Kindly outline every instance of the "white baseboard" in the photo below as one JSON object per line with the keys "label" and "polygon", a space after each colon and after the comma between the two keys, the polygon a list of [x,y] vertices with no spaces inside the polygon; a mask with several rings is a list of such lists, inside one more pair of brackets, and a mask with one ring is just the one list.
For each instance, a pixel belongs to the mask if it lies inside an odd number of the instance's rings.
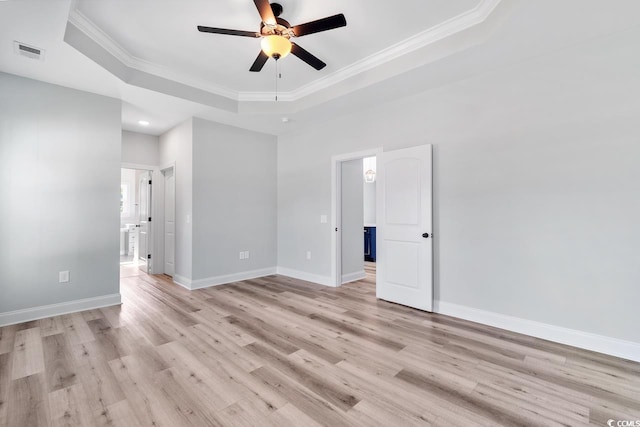
{"label": "white baseboard", "polygon": [[61,303],[47,305],[32,308],[0,313],[0,326],[5,326],[60,315],[121,304],[121,296],[118,292],[117,294],[106,295],[92,298],[82,299]]}
{"label": "white baseboard", "polygon": [[331,277],[318,275],[301,271],[291,269],[279,266],[277,269],[277,274],[293,278],[310,282],[322,285],[331,287],[335,287],[335,286]]}
{"label": "white baseboard", "polygon": [[352,273],[344,274],[342,276],[342,284],[344,284],[367,278],[364,270],[363,270]]}
{"label": "white baseboard", "polygon": [[173,279],[174,283],[175,283],[190,290],[194,290],[236,282],[246,280],[258,278],[270,275],[276,274],[276,266],[267,268],[236,273],[225,275],[211,277],[203,279],[191,280],[181,276],[175,275]]}
{"label": "white baseboard", "polygon": [[192,290],[191,286],[192,280],[179,275],[174,274],[172,278],[174,283],[189,290]]}
{"label": "white baseboard", "polygon": [[441,301],[435,301],[435,312],[527,335],[563,344],[640,362],[640,343],[632,342],[567,328],[482,310]]}

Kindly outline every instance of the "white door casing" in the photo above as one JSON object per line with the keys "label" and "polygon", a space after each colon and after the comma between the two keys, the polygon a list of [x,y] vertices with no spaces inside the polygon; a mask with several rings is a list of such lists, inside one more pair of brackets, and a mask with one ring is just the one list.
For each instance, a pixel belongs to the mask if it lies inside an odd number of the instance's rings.
{"label": "white door casing", "polygon": [[150,240],[151,204],[151,171],[146,171],[139,176],[139,230],[138,239],[139,251],[138,249],[139,259],[144,261],[140,268],[144,271],[148,273],[150,272],[150,265],[149,252],[151,239]]}
{"label": "white door casing", "polygon": [[378,159],[377,250],[376,296],[381,299],[428,311],[433,311],[433,277],[432,204],[432,145],[423,145],[410,148],[385,152]]}
{"label": "white door casing", "polygon": [[175,275],[175,181],[174,168],[163,170],[164,182],[164,263],[164,273],[170,276]]}

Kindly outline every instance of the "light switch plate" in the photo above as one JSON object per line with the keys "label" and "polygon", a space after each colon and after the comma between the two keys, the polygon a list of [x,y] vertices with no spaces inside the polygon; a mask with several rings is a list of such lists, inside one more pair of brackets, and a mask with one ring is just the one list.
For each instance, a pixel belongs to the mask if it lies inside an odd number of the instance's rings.
{"label": "light switch plate", "polygon": [[59,274],[59,283],[65,283],[69,282],[69,271],[60,271]]}
{"label": "light switch plate", "polygon": [[327,223],[327,215],[321,215],[320,218],[320,223]]}

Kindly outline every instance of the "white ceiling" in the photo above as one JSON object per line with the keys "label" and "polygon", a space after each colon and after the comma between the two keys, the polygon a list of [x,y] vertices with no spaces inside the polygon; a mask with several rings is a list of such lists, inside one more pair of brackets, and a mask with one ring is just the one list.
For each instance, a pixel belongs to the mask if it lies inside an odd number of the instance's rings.
{"label": "white ceiling", "polygon": [[[214,82],[217,86],[238,92],[262,92],[274,90],[275,63],[272,59],[261,73],[247,72],[260,50],[260,39],[199,33],[195,26],[200,25],[254,31],[260,31],[260,17],[252,0],[194,0],[186,1],[164,0],[112,0],[106,1],[78,0],[76,10],[135,58],[157,67],[171,70],[175,75],[188,77],[192,81]],[[279,83],[281,91],[287,92],[303,86],[403,41],[410,37],[469,11],[478,6],[480,0],[405,0],[392,7],[391,2],[364,0],[338,1],[280,0],[284,10],[281,16],[293,25],[299,24],[343,12],[348,20],[346,27],[298,38],[295,42],[325,61],[328,66],[319,72],[292,56],[284,59],[279,63],[283,78]]]}
{"label": "white ceiling", "polygon": [[[258,52],[259,39],[198,33],[196,24],[255,31],[260,20],[252,0],[0,0],[0,71],[121,99],[123,103],[123,128],[158,135],[192,115],[262,132],[281,134],[316,121],[429,89],[557,51],[579,43],[585,43],[640,25],[640,2],[633,0],[562,0],[405,0],[393,3],[376,0],[336,1],[282,0],[284,18],[294,25],[337,13],[344,13],[349,26],[300,38],[296,42],[329,64],[320,73],[293,56],[281,60],[283,79],[279,82],[280,102],[273,102],[274,76],[273,60],[260,74],[247,71]],[[34,61],[13,53],[13,40],[46,49],[44,61]],[[137,121],[150,120],[151,125],[142,129]]]}

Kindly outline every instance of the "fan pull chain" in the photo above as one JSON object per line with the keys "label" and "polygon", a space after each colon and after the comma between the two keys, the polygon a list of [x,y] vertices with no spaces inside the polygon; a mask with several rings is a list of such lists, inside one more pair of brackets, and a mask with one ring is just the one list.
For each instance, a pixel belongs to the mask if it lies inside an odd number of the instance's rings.
{"label": "fan pull chain", "polygon": [[275,60],[276,64],[276,79],[275,86],[276,84],[275,98],[276,103],[278,100],[278,79],[281,78],[281,75],[278,70],[278,66],[279,62],[278,59]]}

